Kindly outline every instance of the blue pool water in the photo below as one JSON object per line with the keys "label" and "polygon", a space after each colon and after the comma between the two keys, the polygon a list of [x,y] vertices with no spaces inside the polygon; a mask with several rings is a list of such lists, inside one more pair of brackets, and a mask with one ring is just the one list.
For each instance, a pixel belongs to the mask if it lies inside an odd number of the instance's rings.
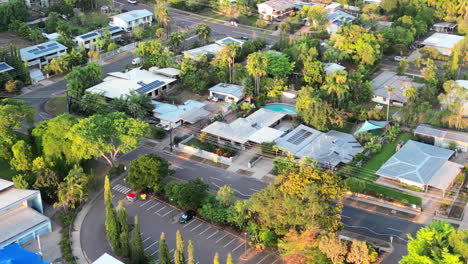
{"label": "blue pool water", "polygon": [[296,114],[296,107],[291,105],[281,104],[268,104],[261,108],[263,108],[274,111],[281,112],[288,114]]}

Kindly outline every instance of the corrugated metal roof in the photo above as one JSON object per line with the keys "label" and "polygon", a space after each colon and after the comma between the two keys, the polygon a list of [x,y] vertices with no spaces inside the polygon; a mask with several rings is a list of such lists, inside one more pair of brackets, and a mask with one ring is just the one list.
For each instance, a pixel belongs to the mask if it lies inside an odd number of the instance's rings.
{"label": "corrugated metal roof", "polygon": [[53,54],[57,52],[60,52],[68,50],[65,46],[56,41],[50,41],[48,42],[47,42],[32,46],[20,49],[20,54],[23,61],[27,61],[39,58],[45,56]]}
{"label": "corrugated metal roof", "polygon": [[31,229],[39,225],[50,222],[49,218],[28,207],[20,207],[9,211],[1,215],[0,228],[0,243],[5,242],[27,231],[30,232]]}
{"label": "corrugated metal roof", "polygon": [[214,86],[208,89],[210,90],[208,91],[217,92],[223,93],[227,94],[232,95],[238,98],[242,98],[243,96],[244,87],[239,85],[234,84],[220,83],[219,83]]}
{"label": "corrugated metal roof", "polygon": [[425,124],[421,124],[416,128],[415,133],[415,134],[419,134],[425,136],[437,137],[448,141],[452,140],[454,141],[463,142],[468,144],[468,133],[464,132],[451,130],[440,128],[435,127]]}
{"label": "corrugated metal roof", "polygon": [[14,69],[14,68],[9,65],[5,62],[0,62],[0,73],[7,72]]}
{"label": "corrugated metal roof", "polygon": [[153,16],[153,13],[145,9],[140,9],[142,10],[134,10],[116,15],[112,16],[114,18],[119,18],[127,22],[129,22],[146,17],[151,16]]}

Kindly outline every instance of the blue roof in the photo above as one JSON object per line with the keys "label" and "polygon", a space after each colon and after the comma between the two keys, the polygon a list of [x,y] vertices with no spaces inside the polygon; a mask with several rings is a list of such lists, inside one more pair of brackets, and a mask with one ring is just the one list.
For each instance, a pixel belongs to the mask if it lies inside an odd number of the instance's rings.
{"label": "blue roof", "polygon": [[50,41],[48,42],[47,42],[32,46],[20,49],[20,54],[23,61],[25,60],[27,61],[35,59],[61,51],[65,51],[68,48],[56,41]]}
{"label": "blue roof", "polygon": [[[95,30],[82,35],[77,36],[77,38],[80,38],[84,40],[93,39],[100,37],[102,35],[103,29],[97,29],[99,30]],[[108,26],[107,28],[111,34],[121,31],[123,31],[123,29],[117,26]]]}
{"label": "blue roof", "polygon": [[159,114],[158,118],[162,120],[166,120],[171,122],[175,122],[179,121],[186,112],[190,110],[195,109],[204,108],[205,104],[198,101],[192,100],[188,100],[182,105],[177,105],[165,103],[153,100],[152,102],[155,107],[153,111],[154,112]]}
{"label": "blue roof", "polygon": [[0,73],[9,71],[15,69],[9,65],[5,62],[0,62]]}
{"label": "blue roof", "polygon": [[337,23],[341,23],[343,20],[347,21],[351,21],[355,19],[356,17],[345,12],[338,10],[328,14],[327,16],[331,22]]}
{"label": "blue roof", "polygon": [[160,87],[165,84],[167,84],[163,81],[157,80],[147,84],[146,84],[143,82],[139,82],[137,83],[143,87],[139,87],[141,88],[136,89],[136,92],[143,94],[143,93],[147,93],[155,89]]}
{"label": "blue roof", "polygon": [[48,264],[48,262],[43,261],[38,255],[32,252],[26,250],[22,248],[22,247],[15,243],[8,246],[0,250],[0,264]]}
{"label": "blue roof", "polygon": [[143,10],[134,10],[116,15],[112,17],[117,17],[127,22],[129,22],[146,17],[151,16],[154,14],[145,9],[141,9]]}
{"label": "blue roof", "polygon": [[218,84],[210,88],[209,87],[209,91],[216,92],[224,93],[232,95],[238,98],[242,98],[243,94],[244,87],[243,87],[239,85],[222,83],[218,83]]}
{"label": "blue roof", "polygon": [[226,37],[226,38],[221,39],[215,42],[220,45],[227,45],[229,43],[235,43],[239,45],[242,45],[243,43],[243,41],[230,37]]}

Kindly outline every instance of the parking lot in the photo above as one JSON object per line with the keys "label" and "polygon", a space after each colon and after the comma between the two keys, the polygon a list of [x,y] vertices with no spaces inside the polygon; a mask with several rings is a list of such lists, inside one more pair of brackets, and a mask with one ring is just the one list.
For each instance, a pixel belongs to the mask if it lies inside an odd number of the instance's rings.
{"label": "parking lot", "polygon": [[212,263],[213,257],[216,252],[219,253],[221,262],[224,262],[228,253],[231,253],[236,263],[265,264],[282,263],[279,257],[270,252],[265,251],[254,254],[247,254],[251,257],[247,259],[240,258],[246,250],[250,252],[254,252],[245,242],[243,237],[206,222],[196,217],[186,224],[179,224],[178,219],[182,212],[181,210],[171,205],[156,199],[139,200],[132,202],[126,201],[125,196],[131,190],[122,182],[112,185],[114,202],[124,199],[124,203],[128,213],[129,217],[133,218],[134,215],[138,215],[141,225],[142,238],[145,252],[156,259],[158,258],[159,246],[159,240],[161,232],[165,232],[167,243],[172,256],[175,249],[175,235],[177,230],[181,231],[187,246],[189,240],[193,241],[195,249],[196,264],[207,264]]}

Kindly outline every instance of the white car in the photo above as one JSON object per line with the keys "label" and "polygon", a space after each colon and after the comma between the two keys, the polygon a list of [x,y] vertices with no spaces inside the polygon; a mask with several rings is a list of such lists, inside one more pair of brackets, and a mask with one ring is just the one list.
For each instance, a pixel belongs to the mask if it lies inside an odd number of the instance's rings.
{"label": "white car", "polygon": [[133,65],[139,65],[141,62],[141,58],[139,57],[134,58],[131,62],[132,64]]}
{"label": "white car", "polygon": [[128,3],[133,4],[137,4],[137,0],[127,0]]}
{"label": "white car", "polygon": [[403,57],[399,56],[395,56],[394,59],[394,61],[400,62],[399,61],[403,60]]}

